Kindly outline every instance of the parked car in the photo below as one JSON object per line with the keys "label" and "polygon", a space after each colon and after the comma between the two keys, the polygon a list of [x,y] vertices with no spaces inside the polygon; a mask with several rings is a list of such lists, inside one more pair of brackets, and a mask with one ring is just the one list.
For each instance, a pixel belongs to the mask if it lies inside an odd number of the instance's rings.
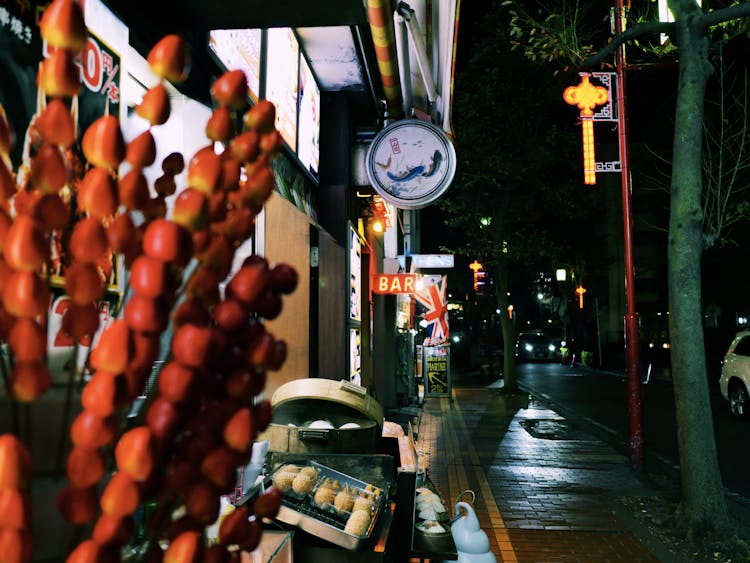
{"label": "parked car", "polygon": [[546,334],[542,331],[524,331],[519,334],[516,342],[515,353],[518,361],[561,361],[561,339]]}
{"label": "parked car", "polygon": [[740,418],[747,417],[750,413],[750,356],[750,330],[738,332],[723,359],[719,384],[722,395],[728,401],[730,410],[733,415]]}

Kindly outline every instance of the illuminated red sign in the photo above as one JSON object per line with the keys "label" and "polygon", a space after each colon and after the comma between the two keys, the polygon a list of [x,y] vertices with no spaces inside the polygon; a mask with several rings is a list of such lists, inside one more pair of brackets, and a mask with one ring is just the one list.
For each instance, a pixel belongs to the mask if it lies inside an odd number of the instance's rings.
{"label": "illuminated red sign", "polygon": [[396,294],[415,293],[418,274],[376,274],[372,276],[372,291],[379,294]]}

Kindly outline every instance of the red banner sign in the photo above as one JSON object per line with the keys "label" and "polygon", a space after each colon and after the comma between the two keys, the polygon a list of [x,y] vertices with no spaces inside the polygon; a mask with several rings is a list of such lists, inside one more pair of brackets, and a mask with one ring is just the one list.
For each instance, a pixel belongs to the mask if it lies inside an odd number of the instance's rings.
{"label": "red banner sign", "polygon": [[416,290],[417,274],[376,274],[372,276],[372,291],[379,294],[397,294],[414,293]]}

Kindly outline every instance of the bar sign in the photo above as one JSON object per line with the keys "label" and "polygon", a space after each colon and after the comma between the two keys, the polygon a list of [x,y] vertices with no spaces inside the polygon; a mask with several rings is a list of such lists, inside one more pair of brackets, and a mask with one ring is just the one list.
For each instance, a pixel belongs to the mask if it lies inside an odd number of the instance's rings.
{"label": "bar sign", "polygon": [[372,277],[372,283],[371,285],[373,292],[380,294],[399,294],[414,293],[416,289],[417,274],[374,274]]}

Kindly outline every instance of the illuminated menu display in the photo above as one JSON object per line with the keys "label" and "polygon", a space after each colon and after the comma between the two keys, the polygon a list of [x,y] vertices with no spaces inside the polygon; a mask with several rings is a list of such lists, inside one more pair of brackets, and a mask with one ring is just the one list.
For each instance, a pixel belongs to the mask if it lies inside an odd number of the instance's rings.
{"label": "illuminated menu display", "polygon": [[231,30],[212,30],[209,35],[209,47],[227,69],[238,69],[243,71],[246,75],[250,96],[254,103],[258,101],[260,89],[260,60],[262,33],[260,29],[233,29]]}
{"label": "illuminated menu display", "polygon": [[276,126],[286,143],[293,151],[297,151],[296,140],[298,89],[298,71],[299,47],[295,36],[290,28],[270,28],[267,33],[266,91],[265,98],[275,104],[277,109],[276,120]]}
{"label": "illuminated menu display", "polygon": [[317,174],[319,165],[320,104],[320,92],[309,66],[305,59],[300,57],[300,70],[299,93],[300,101],[298,131],[298,157],[300,161],[307,170]]}
{"label": "illuminated menu display", "polygon": [[286,144],[309,175],[317,180],[320,161],[320,102],[321,92],[313,71],[304,54],[292,28],[271,28],[266,30],[250,29],[212,30],[209,35],[209,48],[216,60],[228,70],[241,69],[246,75],[251,101],[255,103],[262,98],[272,102],[276,108],[276,126]]}

